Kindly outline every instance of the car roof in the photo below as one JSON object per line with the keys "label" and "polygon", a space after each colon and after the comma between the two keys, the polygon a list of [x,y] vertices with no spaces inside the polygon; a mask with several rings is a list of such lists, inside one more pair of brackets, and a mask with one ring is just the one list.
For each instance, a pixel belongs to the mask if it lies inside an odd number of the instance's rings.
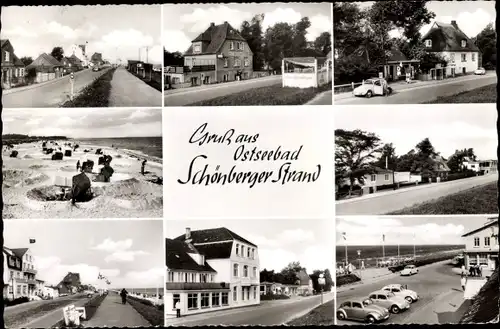
{"label": "car roof", "polygon": [[400,288],[403,286],[400,284],[391,284],[384,286],[384,288]]}
{"label": "car roof", "polygon": [[389,292],[385,290],[381,290],[383,289],[374,291],[368,295],[376,294],[380,294],[387,295]]}
{"label": "car roof", "polygon": [[341,303],[339,304],[343,304],[347,302],[357,302],[361,303],[366,300],[370,298],[366,297],[355,297],[353,298],[352,298]]}

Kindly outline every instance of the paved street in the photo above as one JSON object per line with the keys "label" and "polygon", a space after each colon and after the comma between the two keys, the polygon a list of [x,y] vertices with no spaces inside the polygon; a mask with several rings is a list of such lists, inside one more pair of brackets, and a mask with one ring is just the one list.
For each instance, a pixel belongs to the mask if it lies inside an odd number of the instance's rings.
{"label": "paved street", "polygon": [[[3,108],[30,108],[39,107],[43,108],[48,107],[57,107],[65,102],[69,100],[70,90],[70,76],[68,75],[61,78],[46,82],[39,85],[34,85],[27,87],[20,87],[19,90],[12,89],[2,96]],[[107,69],[96,72],[88,69],[75,73],[74,84],[74,92],[76,93],[92,83],[94,79],[105,73]]]}
{"label": "paved street", "polygon": [[274,85],[281,83],[281,76],[279,75],[268,77],[239,81],[194,87],[173,90],[171,91],[165,91],[164,101],[165,106],[185,106],[196,102],[203,101],[244,91],[250,89]]}
{"label": "paved street", "polygon": [[121,298],[118,294],[110,293],[99,306],[95,314],[89,321],[84,323],[86,327],[116,327],[120,328],[131,327],[147,327],[151,326],[149,322],[140,315],[131,305],[127,303],[124,306],[121,302]]}
{"label": "paved street", "polygon": [[478,186],[494,182],[498,180],[498,175],[493,174],[446,182],[421,185],[422,186],[407,187],[394,191],[392,190],[379,192],[347,200],[341,200],[336,202],[336,215],[382,215],[424,202],[430,201],[437,198],[456,193]]}
{"label": "paved street", "polygon": [[[260,305],[213,312],[189,316],[180,319],[170,318],[166,320],[168,326],[179,326],[183,325],[187,326],[208,325],[280,325],[288,322],[294,318],[305,314],[314,308],[320,305],[321,296],[313,296],[311,297],[299,297],[295,299],[270,301],[262,301]],[[325,303],[335,298],[333,292],[323,295]]]}
{"label": "paved street", "polygon": [[332,105],[333,100],[332,99],[332,91],[327,91],[329,92],[324,92],[318,95],[310,101],[304,105]]}
{"label": "paved street", "polygon": [[109,107],[162,107],[162,93],[147,84],[129,72],[123,67],[116,68],[116,70],[111,81],[111,89],[109,101]]}
{"label": "paved street", "polygon": [[[362,297],[366,297],[372,292],[379,289],[388,284],[404,284],[408,285],[408,289],[416,291],[420,295],[420,300],[412,304],[409,310],[396,315],[392,314],[384,324],[408,324],[412,323],[429,324],[457,323],[463,313],[465,312],[469,302],[463,299],[463,292],[460,285],[460,276],[454,271],[450,261],[446,261],[425,266],[419,268],[419,273],[410,277],[401,277],[398,273],[383,277],[377,280],[364,284],[359,284],[348,287],[339,287],[337,294],[337,304],[339,305],[351,298]],[[358,322],[348,321],[337,321],[337,325],[352,324],[359,324]]]}
{"label": "paved street", "polygon": [[359,97],[355,97],[350,93],[334,95],[334,104],[336,105],[391,104],[417,104],[435,100],[439,97],[450,96],[462,92],[497,83],[497,77],[495,72],[487,72],[487,75],[470,75],[447,80],[424,82],[413,85],[400,85],[396,84],[392,85],[395,93],[387,97],[379,96],[375,96],[371,98]]}

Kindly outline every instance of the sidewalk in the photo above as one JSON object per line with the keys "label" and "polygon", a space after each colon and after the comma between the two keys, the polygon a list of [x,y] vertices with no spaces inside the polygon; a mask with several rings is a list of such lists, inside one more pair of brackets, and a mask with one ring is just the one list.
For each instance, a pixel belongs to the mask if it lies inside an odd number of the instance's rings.
{"label": "sidewalk", "polygon": [[103,326],[112,327],[149,327],[152,325],[145,319],[128,303],[124,305],[121,302],[121,297],[116,294],[109,294],[100,305],[93,317],[89,321],[85,323],[85,327],[105,327]]}
{"label": "sidewalk", "polygon": [[35,319],[34,319],[27,323],[22,324],[21,328],[50,328],[58,322],[64,318],[62,310],[65,306],[73,305],[76,307],[80,307],[84,305],[88,301],[89,300],[85,298],[77,301],[68,301],[68,303],[63,306],[45,314]]}
{"label": "sidewalk", "polygon": [[159,107],[162,105],[162,93],[147,84],[129,72],[124,67],[118,67],[114,73],[111,82],[111,89],[109,99],[109,107]]}
{"label": "sidewalk", "polygon": [[331,91],[326,91],[321,93],[317,95],[311,100],[304,104],[305,105],[331,105],[333,104],[332,93],[334,93],[330,90]]}

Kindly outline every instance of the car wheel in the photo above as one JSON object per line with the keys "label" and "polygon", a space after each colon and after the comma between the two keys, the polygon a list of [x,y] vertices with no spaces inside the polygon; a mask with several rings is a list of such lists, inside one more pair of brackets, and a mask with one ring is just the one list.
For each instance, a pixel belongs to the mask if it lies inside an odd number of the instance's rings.
{"label": "car wheel", "polygon": [[395,314],[398,314],[400,312],[400,308],[396,305],[393,305],[391,308],[391,312]]}
{"label": "car wheel", "polygon": [[413,299],[409,296],[405,297],[405,298],[410,304],[413,303]]}
{"label": "car wheel", "polygon": [[366,96],[367,98],[371,98],[372,97],[372,93],[369,89],[369,91],[367,91]]}
{"label": "car wheel", "polygon": [[340,320],[345,320],[345,318],[346,318],[344,313],[342,312],[337,312],[337,319]]}
{"label": "car wheel", "polygon": [[368,315],[367,320],[366,318],[367,323],[372,324],[376,322],[376,320],[372,315]]}

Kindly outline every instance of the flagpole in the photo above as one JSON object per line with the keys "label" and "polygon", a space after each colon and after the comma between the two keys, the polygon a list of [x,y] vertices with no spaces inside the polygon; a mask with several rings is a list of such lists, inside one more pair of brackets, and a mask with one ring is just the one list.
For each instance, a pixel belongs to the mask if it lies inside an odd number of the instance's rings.
{"label": "flagpole", "polygon": [[383,243],[382,247],[383,251],[383,261],[385,261],[385,233],[383,236]]}
{"label": "flagpole", "polygon": [[413,256],[414,260],[416,260],[416,256],[415,245],[415,232],[413,235]]}

